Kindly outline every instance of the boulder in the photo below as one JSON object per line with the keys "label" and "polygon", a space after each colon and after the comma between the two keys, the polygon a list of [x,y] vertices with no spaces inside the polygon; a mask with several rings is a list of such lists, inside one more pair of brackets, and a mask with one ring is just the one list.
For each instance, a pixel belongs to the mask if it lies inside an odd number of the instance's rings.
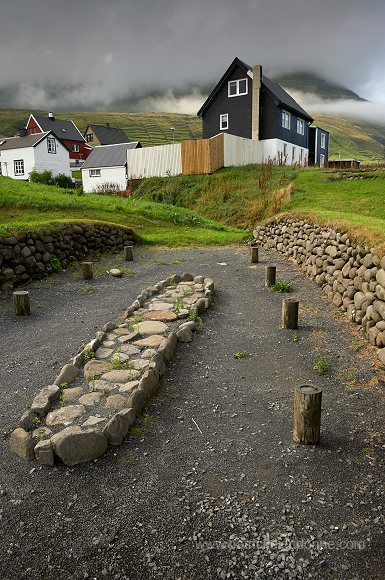
{"label": "boulder", "polygon": [[51,441],[53,448],[55,452],[65,465],[69,466],[73,466],[83,462],[94,460],[102,455],[105,451],[107,447],[107,440],[103,433],[99,431],[91,429],[84,430],[78,426],[67,427],[67,428],[52,436]]}
{"label": "boulder", "polygon": [[120,411],[113,416],[108,422],[103,429],[103,434],[107,440],[110,445],[119,445],[122,443],[128,432],[129,427],[134,423],[136,416],[135,410],[132,408],[128,408]]}
{"label": "boulder", "polygon": [[21,458],[28,461],[34,459],[34,448],[36,443],[30,434],[26,432],[23,428],[19,427],[14,430],[11,434],[10,439],[10,450]]}
{"label": "boulder", "polygon": [[60,392],[59,386],[55,385],[49,385],[41,390],[35,397],[31,405],[31,411],[37,415],[41,417],[45,416],[49,408],[54,402],[58,400]]}

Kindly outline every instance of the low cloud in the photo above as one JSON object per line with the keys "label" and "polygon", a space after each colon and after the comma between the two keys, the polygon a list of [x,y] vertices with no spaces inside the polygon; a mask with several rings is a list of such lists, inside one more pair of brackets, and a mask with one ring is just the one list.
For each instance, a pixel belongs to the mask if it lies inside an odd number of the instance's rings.
{"label": "low cloud", "polygon": [[178,96],[171,90],[166,91],[164,94],[157,96],[152,96],[139,100],[137,104],[137,109],[141,111],[163,112],[187,114],[195,115],[207,97],[198,89],[193,89],[191,93],[186,95]]}
{"label": "low cloud", "polygon": [[327,99],[323,99],[312,93],[308,93],[286,89],[290,94],[305,110],[311,114],[316,114],[328,116],[335,116],[343,118],[349,118],[364,121],[385,127],[385,103],[378,103],[367,101],[361,101],[346,99],[331,100]]}

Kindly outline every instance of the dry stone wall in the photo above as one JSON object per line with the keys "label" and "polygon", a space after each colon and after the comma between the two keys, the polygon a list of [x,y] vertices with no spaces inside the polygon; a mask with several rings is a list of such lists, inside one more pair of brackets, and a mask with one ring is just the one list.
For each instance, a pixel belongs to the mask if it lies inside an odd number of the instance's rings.
{"label": "dry stone wall", "polygon": [[385,257],[378,256],[370,248],[358,244],[347,234],[339,233],[332,229],[302,220],[284,218],[256,228],[254,232],[254,243],[260,243],[266,248],[274,248],[296,263],[325,293],[333,303],[347,314],[349,320],[363,326],[370,343],[379,348],[378,356],[381,362],[385,365]]}
{"label": "dry stone wall", "polygon": [[10,449],[20,457],[27,460],[36,459],[41,465],[52,465],[57,458],[69,466],[96,459],[104,453],[108,446],[120,445],[148,399],[155,393],[179,342],[190,342],[201,321],[200,315],[209,307],[215,284],[210,278],[185,274],[171,277],[145,289],[125,312],[121,323],[109,322],[96,335],[68,364],[64,365],[52,385],[44,386],[20,418],[19,425],[10,436]]}
{"label": "dry stone wall", "polygon": [[11,291],[14,287],[27,282],[32,279],[39,279],[61,267],[65,267],[68,263],[82,258],[90,253],[100,251],[121,251],[125,245],[133,242],[133,233],[131,229],[107,224],[71,224],[47,231],[23,233],[19,236],[0,237],[0,291],[6,292]]}

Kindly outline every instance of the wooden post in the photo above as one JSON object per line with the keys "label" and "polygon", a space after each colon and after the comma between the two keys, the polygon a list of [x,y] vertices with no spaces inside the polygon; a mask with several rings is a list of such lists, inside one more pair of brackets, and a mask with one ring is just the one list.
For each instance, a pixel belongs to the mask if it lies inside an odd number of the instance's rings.
{"label": "wooden post", "polygon": [[15,291],[13,294],[13,299],[15,310],[16,315],[20,315],[23,316],[31,314],[30,308],[30,304],[29,295],[28,291]]}
{"label": "wooden post", "polygon": [[282,302],[282,328],[287,329],[298,329],[298,313],[299,301],[290,299],[284,299]]}
{"label": "wooden post", "polygon": [[269,287],[274,285],[276,281],[276,266],[266,266],[265,275],[265,287]]}
{"label": "wooden post", "polygon": [[258,263],[259,259],[258,252],[258,246],[251,246],[251,262],[254,263]]}
{"label": "wooden post", "polygon": [[133,261],[133,246],[131,245],[127,246],[124,246],[124,260],[127,261]]}
{"label": "wooden post", "polygon": [[322,391],[319,387],[307,386],[295,387],[294,398],[294,416],[293,439],[295,443],[310,445],[315,445],[319,443],[320,439],[321,409]]}
{"label": "wooden post", "polygon": [[82,271],[83,279],[88,280],[94,279],[93,278],[93,262],[81,262],[81,267]]}

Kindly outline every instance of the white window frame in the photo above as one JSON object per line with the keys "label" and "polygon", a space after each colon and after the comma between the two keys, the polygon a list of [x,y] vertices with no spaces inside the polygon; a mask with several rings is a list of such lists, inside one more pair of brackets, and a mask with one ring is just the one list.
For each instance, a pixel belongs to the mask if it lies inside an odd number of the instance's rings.
{"label": "white window frame", "polygon": [[220,114],[220,130],[227,130],[229,127],[229,116],[226,112],[226,114]]}
{"label": "white window frame", "polygon": [[325,150],[326,148],[326,134],[321,132],[320,139],[320,148]]}
{"label": "white window frame", "polygon": [[80,146],[79,144],[73,143],[71,147],[72,152],[76,152],[79,153],[80,151]]}
{"label": "white window frame", "polygon": [[25,173],[24,164],[24,160],[22,159],[18,159],[20,160],[14,160],[14,175],[24,175]]}
{"label": "white window frame", "polygon": [[283,108],[282,110],[282,127],[286,129],[290,130],[291,120],[291,114],[285,110]]}
{"label": "white window frame", "polygon": [[286,160],[288,153],[288,148],[286,143],[284,143],[283,146],[283,155]]}
{"label": "white window frame", "polygon": [[303,164],[304,160],[304,149],[301,148],[300,151],[300,163]]}
{"label": "white window frame", "polygon": [[92,177],[100,177],[101,175],[101,170],[99,169],[90,169],[89,172],[89,176]]}
{"label": "white window frame", "polygon": [[296,147],[294,146],[292,146],[292,162],[296,161],[295,160],[296,154]]}
{"label": "white window frame", "polygon": [[[236,80],[232,80],[228,82],[228,97],[235,97],[245,95],[249,94],[248,93],[248,79],[246,78]],[[240,87],[240,83],[243,83],[241,82],[246,82],[246,87],[244,92],[241,92]],[[232,92],[232,88],[235,88],[235,92]]]}
{"label": "white window frame", "polygon": [[305,135],[304,134],[305,123],[303,119],[297,118],[297,133],[301,135]]}
{"label": "white window frame", "polygon": [[56,139],[52,137],[48,137],[47,140],[47,147],[48,153],[52,154],[56,154],[57,153],[56,146]]}
{"label": "white window frame", "polygon": [[325,156],[324,154],[320,154],[320,168],[323,168],[325,165]]}

